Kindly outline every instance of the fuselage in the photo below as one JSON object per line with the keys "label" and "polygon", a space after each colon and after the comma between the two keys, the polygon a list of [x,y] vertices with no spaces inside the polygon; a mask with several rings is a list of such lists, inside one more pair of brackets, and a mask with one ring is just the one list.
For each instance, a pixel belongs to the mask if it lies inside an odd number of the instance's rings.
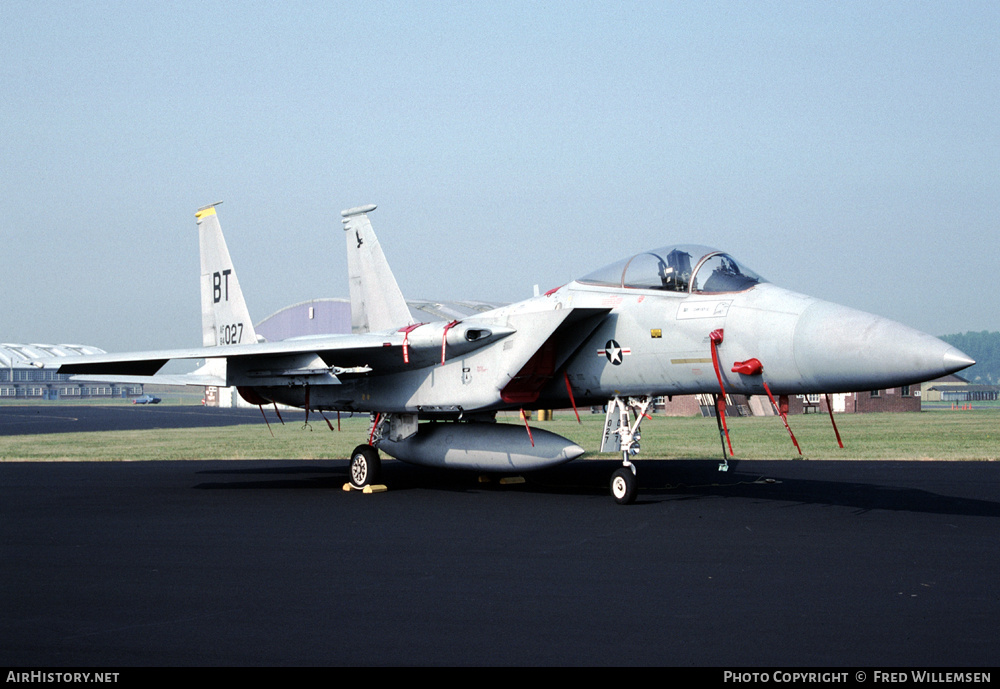
{"label": "fuselage", "polygon": [[[296,405],[316,408],[349,411],[415,412],[427,417],[446,417],[509,408],[569,407],[571,390],[575,404],[601,403],[615,396],[700,394],[718,392],[720,374],[728,393],[763,394],[765,381],[773,394],[829,393],[880,389],[926,381],[970,365],[971,359],[939,339],[885,318],[796,293],[762,281],[739,290],[706,293],[595,284],[580,280],[543,295],[465,320],[463,325],[488,331],[502,329],[509,334],[467,353],[445,351],[445,362],[401,367],[392,373],[342,376],[339,384],[260,389],[265,398]],[[407,334],[412,342],[424,337],[440,343],[443,323],[419,325]],[[554,334],[552,324],[574,309],[592,314]],[[757,358],[762,370],[752,374],[733,373],[734,363]],[[720,330],[718,376],[713,364],[710,335]]]}
{"label": "fuselage", "polygon": [[[972,361],[958,350],[936,338],[888,319],[811,297],[764,282],[739,292],[704,294],[666,293],[627,288],[614,295],[615,307],[567,368],[567,375],[585,399],[606,399],[614,395],[677,395],[719,392],[719,384],[711,353],[711,333],[721,331],[722,341],[717,345],[719,368],[727,393],[764,394],[765,381],[774,394],[832,393],[879,389],[922,382],[968,366]],[[598,288],[574,283],[567,291],[575,302],[608,298]],[[761,372],[748,375],[731,371],[735,364],[756,358],[762,364]]]}

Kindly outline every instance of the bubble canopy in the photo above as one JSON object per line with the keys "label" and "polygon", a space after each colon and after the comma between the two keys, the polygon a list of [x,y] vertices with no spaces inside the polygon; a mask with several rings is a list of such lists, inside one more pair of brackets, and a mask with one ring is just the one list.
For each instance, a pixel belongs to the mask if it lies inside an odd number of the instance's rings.
{"label": "bubble canopy", "polygon": [[638,254],[600,269],[580,279],[580,283],[628,288],[654,290],[682,293],[723,293],[744,291],[766,280],[725,253],[709,247],[696,245],[674,245]]}

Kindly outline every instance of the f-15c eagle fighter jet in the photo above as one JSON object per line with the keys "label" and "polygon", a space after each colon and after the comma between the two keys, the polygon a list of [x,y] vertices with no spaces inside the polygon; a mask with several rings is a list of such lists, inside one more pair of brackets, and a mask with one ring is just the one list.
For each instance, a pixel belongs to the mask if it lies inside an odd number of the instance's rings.
{"label": "f-15c eagle fighter jet", "polygon": [[[234,386],[252,404],[280,403],[313,411],[370,413],[369,436],[349,458],[350,483],[359,488],[378,481],[381,452],[413,464],[494,472],[530,471],[569,461],[583,454],[581,446],[551,432],[495,422],[497,412],[602,405],[609,407],[601,450],[621,452],[623,464],[611,477],[611,493],[619,503],[633,502],[637,492],[636,465],[629,460],[638,452],[641,422],[655,397],[696,394],[792,395],[881,389],[922,382],[964,369],[975,361],[945,342],[890,320],[787,290],[771,284],[730,255],[705,246],[671,245],[628,257],[542,295],[458,321],[414,323],[369,220],[374,204],[342,211],[346,241],[353,333],[258,342],[213,204],[197,210],[201,260],[202,348],[88,356],[63,362],[58,372],[123,382]],[[205,359],[194,373],[177,376],[156,373],[171,359]]]}

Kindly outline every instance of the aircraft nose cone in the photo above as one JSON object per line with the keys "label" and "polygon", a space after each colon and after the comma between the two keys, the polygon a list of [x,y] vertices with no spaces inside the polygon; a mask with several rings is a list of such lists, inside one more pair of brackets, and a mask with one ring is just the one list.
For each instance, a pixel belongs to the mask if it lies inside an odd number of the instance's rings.
{"label": "aircraft nose cone", "polygon": [[961,351],[954,347],[950,347],[943,355],[943,364],[948,374],[953,373],[973,365],[977,362]]}
{"label": "aircraft nose cone", "polygon": [[796,325],[794,339],[794,358],[800,373],[817,390],[832,392],[848,392],[888,388],[928,381],[960,370],[976,363],[961,351],[937,338],[894,321],[871,314],[820,300],[803,311]]}

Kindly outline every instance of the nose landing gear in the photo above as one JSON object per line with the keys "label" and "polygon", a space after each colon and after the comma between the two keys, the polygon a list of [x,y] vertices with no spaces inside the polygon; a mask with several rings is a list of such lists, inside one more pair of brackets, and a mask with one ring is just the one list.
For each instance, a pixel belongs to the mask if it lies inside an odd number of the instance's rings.
{"label": "nose landing gear", "polygon": [[[652,396],[630,397],[625,401],[616,396],[608,402],[605,425],[601,448],[601,452],[621,451],[624,465],[612,474],[610,486],[612,496],[618,504],[631,504],[635,501],[637,493],[636,467],[628,459],[640,452],[640,427],[643,417],[648,418],[646,413],[652,402]],[[632,421],[629,416],[630,411],[634,417]]]}
{"label": "nose landing gear", "polygon": [[634,464],[616,469],[611,478],[611,492],[613,497],[618,504],[630,504],[634,502],[637,492],[637,483]]}

